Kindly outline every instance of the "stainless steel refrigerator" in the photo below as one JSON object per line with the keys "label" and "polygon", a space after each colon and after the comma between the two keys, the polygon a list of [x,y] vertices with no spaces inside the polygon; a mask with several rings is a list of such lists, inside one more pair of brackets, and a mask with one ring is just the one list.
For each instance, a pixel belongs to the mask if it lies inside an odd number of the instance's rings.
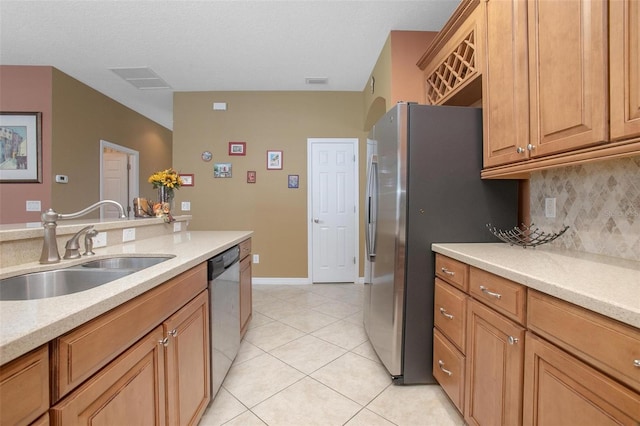
{"label": "stainless steel refrigerator", "polygon": [[367,190],[365,212],[366,239],[364,323],[371,343],[396,384],[434,383],[432,371],[433,323],[435,256],[431,249],[432,243],[498,241],[486,228],[487,222],[500,228],[511,228],[517,225],[518,182],[510,180],[481,180],[482,154],[482,116],[479,108],[433,106],[399,103],[377,122],[368,138]]}

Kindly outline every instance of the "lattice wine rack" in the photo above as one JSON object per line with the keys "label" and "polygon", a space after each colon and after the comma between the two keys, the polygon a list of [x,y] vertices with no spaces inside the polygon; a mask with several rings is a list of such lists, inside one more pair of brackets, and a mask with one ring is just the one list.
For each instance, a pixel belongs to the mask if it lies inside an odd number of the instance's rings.
{"label": "lattice wine rack", "polygon": [[461,85],[472,78],[478,72],[476,64],[475,51],[476,51],[475,36],[475,32],[473,31],[468,34],[449,56],[435,69],[433,73],[426,78],[426,99],[428,104],[434,105],[439,104],[441,99],[447,96],[454,91]]}

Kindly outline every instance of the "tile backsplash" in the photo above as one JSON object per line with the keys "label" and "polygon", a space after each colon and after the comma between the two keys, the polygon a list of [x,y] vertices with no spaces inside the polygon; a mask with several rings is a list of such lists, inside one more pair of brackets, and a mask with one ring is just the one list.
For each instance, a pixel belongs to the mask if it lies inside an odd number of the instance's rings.
{"label": "tile backsplash", "polygon": [[[640,261],[640,155],[636,157],[617,159],[532,173],[530,180],[530,211],[532,223],[545,232],[556,232],[566,225],[570,226],[566,233],[550,244],[556,247]],[[556,218],[545,218],[545,198],[556,198]]]}

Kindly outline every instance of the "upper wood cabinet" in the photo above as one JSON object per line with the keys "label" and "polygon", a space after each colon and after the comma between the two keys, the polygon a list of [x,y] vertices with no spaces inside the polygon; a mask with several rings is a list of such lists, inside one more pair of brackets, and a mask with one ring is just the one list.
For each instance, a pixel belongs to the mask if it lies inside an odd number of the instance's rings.
{"label": "upper wood cabinet", "polygon": [[527,3],[520,1],[487,0],[482,3],[481,18],[485,29],[483,41],[485,57],[482,82],[483,96],[484,166],[488,167],[522,160],[529,157],[526,148],[529,143],[529,98],[527,28]]}
{"label": "upper wood cabinet", "polygon": [[425,93],[425,103],[433,105],[470,105],[482,98],[481,80],[482,56],[479,46],[482,35],[478,13],[478,0],[464,0],[460,5],[417,64],[424,71]]}
{"label": "upper wood cabinet", "polygon": [[616,0],[609,3],[609,18],[610,102],[610,135],[612,140],[622,139],[640,136],[640,3],[635,0]]}
{"label": "upper wood cabinet", "polygon": [[567,1],[528,0],[528,11],[530,104],[530,150],[532,156],[541,156],[588,146],[606,141],[608,136],[607,89],[608,82],[607,69],[607,2],[585,0]]}
{"label": "upper wood cabinet", "polygon": [[483,72],[483,93],[485,150],[484,167],[490,167],[577,149],[601,143],[608,139],[607,76],[607,3],[599,1],[551,1],[531,0],[527,2],[486,0],[483,4],[485,66]]}

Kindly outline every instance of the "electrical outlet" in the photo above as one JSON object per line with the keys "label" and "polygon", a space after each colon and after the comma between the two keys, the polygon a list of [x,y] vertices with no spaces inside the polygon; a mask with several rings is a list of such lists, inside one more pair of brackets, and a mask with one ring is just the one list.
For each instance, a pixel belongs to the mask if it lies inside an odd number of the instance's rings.
{"label": "electrical outlet", "polygon": [[556,198],[545,198],[545,217],[548,218],[555,218],[556,216]]}
{"label": "electrical outlet", "polygon": [[259,254],[253,254],[253,262],[254,264],[258,264],[260,263]]}
{"label": "electrical outlet", "polygon": [[181,203],[181,210],[184,211],[190,211],[190,202],[188,201],[184,201],[182,202]]}
{"label": "electrical outlet", "polygon": [[127,229],[123,229],[122,241],[125,242],[131,241],[135,240],[135,228],[125,228]]}
{"label": "electrical outlet", "polygon": [[180,232],[182,228],[182,223],[180,222],[174,222],[173,227],[173,232]]}
{"label": "electrical outlet", "polygon": [[36,211],[40,212],[41,210],[41,201],[39,200],[27,200],[26,203],[26,211]]}
{"label": "electrical outlet", "polygon": [[94,248],[105,247],[107,244],[107,233],[105,232],[99,232],[96,236],[92,238],[93,242],[93,246]]}

